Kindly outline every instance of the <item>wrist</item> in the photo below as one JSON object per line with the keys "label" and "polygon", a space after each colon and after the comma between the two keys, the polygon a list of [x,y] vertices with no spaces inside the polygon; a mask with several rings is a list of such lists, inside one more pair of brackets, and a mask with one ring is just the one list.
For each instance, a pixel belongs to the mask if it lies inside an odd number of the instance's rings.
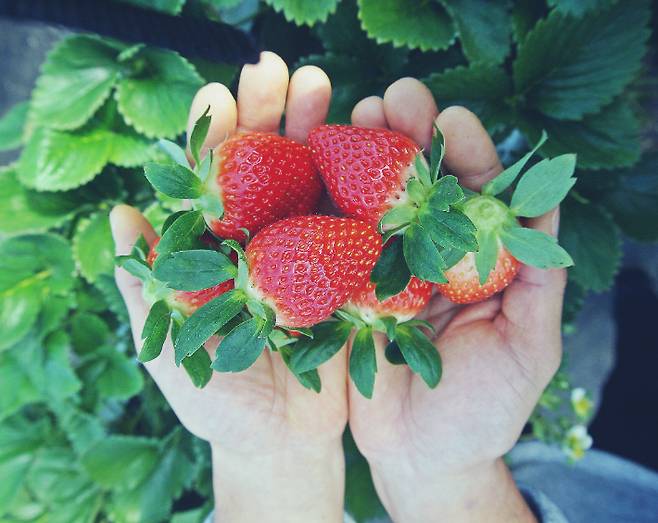
{"label": "wrist", "polygon": [[430,475],[427,470],[419,471],[409,466],[398,464],[379,464],[371,467],[374,483],[382,502],[396,523],[437,522],[465,523],[486,521],[492,523],[536,522],[535,518],[522,497],[507,467],[500,459],[475,465],[467,469],[444,472],[436,468]]}
{"label": "wrist", "polygon": [[290,523],[312,521],[331,523],[343,521],[344,472],[344,458],[341,439],[321,446],[291,447],[273,451],[243,453],[229,452],[216,445],[212,445],[213,483],[215,499],[215,523],[254,521],[266,521]]}

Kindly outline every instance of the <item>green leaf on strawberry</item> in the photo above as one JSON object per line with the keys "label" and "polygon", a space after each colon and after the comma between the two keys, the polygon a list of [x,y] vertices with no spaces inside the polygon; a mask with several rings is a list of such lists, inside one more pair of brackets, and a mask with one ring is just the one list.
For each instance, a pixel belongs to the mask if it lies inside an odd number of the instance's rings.
{"label": "green leaf on strawberry", "polygon": [[292,369],[297,373],[303,373],[315,369],[323,363],[327,361],[339,351],[345,344],[352,330],[352,324],[345,321],[331,321],[321,323],[313,327],[313,338],[304,338],[299,340],[296,345],[290,364]]}
{"label": "green leaf on strawberry", "polygon": [[198,350],[191,355],[186,357],[182,361],[182,365],[196,388],[204,388],[210,380],[212,376],[212,361],[207,351],[205,350]]}
{"label": "green leaf on strawberry", "polygon": [[209,288],[225,281],[233,279],[237,276],[237,268],[229,258],[220,252],[212,250],[188,250],[171,252],[163,256],[158,256],[153,267],[153,274],[156,279],[166,283],[173,289],[187,291],[195,291]]}
{"label": "green leaf on strawberry", "polygon": [[365,327],[357,331],[353,341],[349,361],[349,373],[355,385],[361,394],[368,399],[372,398],[375,379],[377,369],[375,349],[372,327]]}
{"label": "green leaf on strawberry", "polygon": [[215,359],[212,364],[212,368],[220,372],[239,372],[248,368],[253,364],[260,355],[265,347],[267,341],[266,336],[262,336],[264,326],[264,322],[261,318],[253,317],[238,325],[225,336],[218,346]]}
{"label": "green leaf on strawberry", "polygon": [[167,304],[162,300],[155,303],[151,308],[145,322],[141,336],[144,342],[138,356],[139,361],[146,362],[153,360],[160,355],[164,343],[170,327],[171,313]]}
{"label": "green leaf on strawberry", "polygon": [[396,336],[395,340],[406,362],[412,371],[420,375],[424,382],[431,388],[436,387],[441,379],[442,371],[441,359],[436,348],[431,342],[418,328],[404,325],[400,325],[396,331]]}
{"label": "green leaf on strawberry", "polygon": [[382,301],[401,292],[408,284],[411,277],[411,273],[407,264],[404,258],[403,247],[403,242],[398,240],[389,243],[388,248],[384,249],[371,274],[371,281],[377,284],[376,289],[377,298]]}
{"label": "green leaf on strawberry", "polygon": [[200,179],[193,171],[186,167],[178,164],[165,164],[150,162],[144,165],[144,170],[146,177],[155,189],[172,198],[185,199],[190,199],[199,198],[203,193],[203,185]]}
{"label": "green leaf on strawberry", "polygon": [[240,290],[232,290],[213,299],[195,311],[183,324],[174,342],[175,356],[175,361],[178,366],[184,357],[191,355],[199,349],[212,336],[222,327],[241,312],[248,299],[245,293]]}
{"label": "green leaf on strawberry", "polygon": [[160,256],[164,256],[170,253],[194,248],[199,245],[199,238],[205,229],[205,223],[201,211],[189,211],[179,214],[176,218],[167,228],[163,234],[155,250]]}

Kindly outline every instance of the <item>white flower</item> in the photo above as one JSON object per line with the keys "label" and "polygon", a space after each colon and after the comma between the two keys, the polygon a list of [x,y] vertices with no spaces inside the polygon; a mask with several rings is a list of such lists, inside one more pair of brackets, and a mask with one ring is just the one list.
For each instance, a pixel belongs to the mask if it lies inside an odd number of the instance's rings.
{"label": "white flower", "polygon": [[592,438],[588,433],[586,427],[583,425],[575,425],[569,429],[565,436],[563,447],[564,452],[573,460],[578,460],[582,458],[587,450],[591,447],[593,442]]}
{"label": "white flower", "polygon": [[585,389],[578,387],[580,388],[574,388],[571,393],[571,401],[572,407],[577,416],[581,419],[587,419],[592,411],[593,405],[591,400],[586,393]]}

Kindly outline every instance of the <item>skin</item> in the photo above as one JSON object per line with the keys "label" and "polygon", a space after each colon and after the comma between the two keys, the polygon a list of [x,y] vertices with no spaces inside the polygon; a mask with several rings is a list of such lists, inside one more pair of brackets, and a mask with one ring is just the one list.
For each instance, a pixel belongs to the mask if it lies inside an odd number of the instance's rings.
{"label": "skin", "polygon": [[[303,389],[289,373],[277,354],[265,353],[250,370],[237,374],[214,374],[206,389],[196,390],[182,370],[174,367],[171,342],[166,343],[162,357],[145,365],[185,427],[212,444],[217,521],[342,521],[344,467],[340,437],[348,418],[357,445],[370,464],[378,493],[395,522],[528,522],[535,521],[500,457],[513,445],[545,385],[557,369],[561,355],[560,321],[565,279],[564,271],[525,267],[505,292],[477,305],[457,306],[436,295],[423,315],[437,330],[435,341],[444,362],[444,376],[439,387],[431,391],[407,367],[388,365],[383,356],[384,339],[377,339],[378,372],[372,401],[363,399],[347,379],[347,347],[319,369],[323,385],[320,395]],[[329,79],[318,67],[302,67],[289,78],[284,61],[272,53],[262,53],[260,63],[242,68],[237,103],[223,85],[210,83],[199,91],[190,110],[190,126],[209,105],[213,118],[206,146],[213,147],[237,129],[277,131],[284,108],[286,112],[286,135],[303,143],[310,129],[325,121],[331,92]],[[466,186],[475,190],[502,170],[492,142],[477,118],[463,107],[449,107],[440,112],[429,90],[417,80],[405,77],[389,86],[383,98],[369,97],[356,104],[352,116],[353,125],[387,127],[406,134],[428,149],[434,120],[446,138],[445,166]],[[150,241],[155,234],[143,217],[131,207],[119,206],[112,211],[111,220],[118,254],[127,253],[141,232]],[[116,280],[129,308],[136,346],[148,309],[141,296],[140,283],[122,269],[117,269]],[[551,234],[557,233],[558,215],[556,210],[526,224]],[[213,357],[213,343],[207,348]]]}

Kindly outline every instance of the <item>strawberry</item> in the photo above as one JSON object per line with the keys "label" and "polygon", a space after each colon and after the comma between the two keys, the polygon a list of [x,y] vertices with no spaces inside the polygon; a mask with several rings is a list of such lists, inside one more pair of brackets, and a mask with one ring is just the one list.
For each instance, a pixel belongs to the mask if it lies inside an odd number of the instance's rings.
{"label": "strawberry", "polygon": [[367,285],[370,273],[381,251],[381,239],[372,226],[352,219],[326,216],[306,216],[286,219],[269,226],[254,237],[247,247],[246,252],[251,290],[276,312],[277,324],[289,327],[309,327],[327,318],[353,295]]}
{"label": "strawberry", "polygon": [[572,177],[575,167],[575,155],[568,154],[540,161],[525,172],[516,185],[508,204],[495,196],[506,190],[515,180],[531,156],[546,139],[544,134],[535,148],[514,164],[483,186],[481,194],[473,193],[460,205],[463,212],[477,227],[476,236],[479,248],[476,253],[454,250],[446,260],[450,259],[449,267],[446,271],[447,282],[436,285],[439,293],[455,303],[472,303],[484,300],[507,287],[517,275],[522,263],[545,269],[566,267],[574,264],[569,254],[557,244],[557,239],[540,231],[522,227],[519,219],[537,217],[556,207],[564,199],[576,180]]}
{"label": "strawberry", "polygon": [[[177,310],[187,316],[209,301],[233,288],[233,280],[228,280],[209,288],[196,291],[181,291],[172,290],[166,298],[167,303],[175,310]],[[156,251],[156,247],[161,240],[158,236],[151,246],[147,258],[147,263],[151,268],[159,254]]]}
{"label": "strawberry", "polygon": [[[401,134],[388,130],[339,125],[323,125],[311,131],[309,141],[315,163],[336,206],[345,214],[378,226],[385,240],[395,235],[403,236],[400,248],[382,260],[383,264],[394,254],[400,259],[395,263],[388,263],[388,267],[406,266],[408,272],[423,280],[439,283],[447,282],[443,271],[447,267],[443,254],[445,249],[458,248],[468,252],[477,250],[474,225],[456,207],[465,197],[454,176],[441,176],[440,168],[444,150],[443,139],[437,127],[433,140],[430,166],[414,142]],[[399,278],[397,287],[392,283],[396,278],[391,274],[377,269],[374,275],[376,285],[387,281],[387,292],[378,294],[394,295],[404,290],[409,278]]]}
{"label": "strawberry", "polygon": [[[234,288],[203,305],[184,322],[175,341],[176,363],[195,354],[204,342],[215,333],[224,334],[211,367],[222,372],[235,372],[243,370],[253,364],[266,346],[278,351],[289,368],[294,349],[289,343],[298,343],[297,339],[310,336],[309,327],[326,319],[368,284],[369,275],[381,252],[381,238],[373,226],[353,219],[318,215],[287,218],[263,228],[248,244],[245,252],[234,239],[222,242],[238,254],[237,270],[225,256],[192,249],[170,253],[171,266],[179,266],[186,273],[182,275],[170,269],[161,271],[179,284],[192,287],[213,282],[206,278],[216,272],[218,281],[235,275]],[[196,219],[193,211],[177,219],[167,230],[172,239],[177,231],[192,225]],[[316,371],[294,373],[304,386],[319,391],[320,383]],[[185,263],[194,264],[194,270],[185,271]]]}
{"label": "strawberry", "polygon": [[240,133],[232,136],[213,151],[216,163],[207,182],[208,192],[222,202],[223,214],[219,217],[211,211],[204,212],[207,223],[217,236],[242,240],[245,236],[241,229],[246,229],[253,235],[265,226],[287,217],[309,214],[315,212],[322,190],[322,183],[313,165],[309,149],[305,146],[287,138],[267,133]]}
{"label": "strawberry", "polygon": [[155,189],[173,198],[192,200],[194,208],[201,211],[211,230],[219,237],[241,241],[268,225],[283,218],[314,213],[323,189],[322,182],[314,166],[309,148],[290,139],[269,133],[254,132],[234,134],[201,159],[200,148],[205,138],[211,118],[205,114],[196,123],[190,139],[190,146],[195,165],[193,170],[183,150],[172,142],[162,141],[162,146],[176,162],[165,164],[150,162],[145,165],[145,175]]}
{"label": "strawberry", "polygon": [[349,302],[344,309],[356,315],[371,325],[375,320],[385,317],[393,317],[399,324],[412,319],[428,305],[432,292],[432,284],[412,276],[407,286],[402,292],[383,301],[378,300],[375,291],[375,285],[371,282],[361,291],[352,296]]}
{"label": "strawberry", "polygon": [[[432,343],[418,327],[432,327],[425,322],[413,319],[429,302],[434,284],[412,277],[401,292],[380,302],[377,297],[374,284],[370,283],[353,293],[348,303],[335,312],[335,319],[318,324],[312,330],[313,336],[301,339],[295,346],[290,362],[290,368],[297,374],[310,372],[337,352],[344,346],[353,330],[355,330],[349,360],[349,373],[358,390],[367,398],[372,397],[377,367],[375,352],[374,332],[383,332],[391,342],[395,341],[397,351],[402,354],[402,362],[408,361],[411,369],[419,374],[431,388],[438,384],[441,374],[441,363],[439,355]],[[392,242],[385,247],[384,252],[394,248],[397,242]]]}
{"label": "strawberry", "polygon": [[498,248],[495,265],[489,274],[484,284],[480,284],[474,253],[468,253],[455,265],[446,271],[447,284],[437,284],[437,291],[454,303],[465,304],[479,302],[484,300],[501,291],[513,281],[521,266],[520,262],[515,258],[501,245]]}
{"label": "strawberry", "polygon": [[384,129],[365,128],[343,125],[323,125],[312,130],[309,135],[308,142],[313,154],[313,159],[335,204],[345,215],[363,220],[375,226],[385,213],[391,209],[408,201],[408,196],[405,191],[408,180],[414,176],[414,160],[421,150],[414,142],[402,134]]}

